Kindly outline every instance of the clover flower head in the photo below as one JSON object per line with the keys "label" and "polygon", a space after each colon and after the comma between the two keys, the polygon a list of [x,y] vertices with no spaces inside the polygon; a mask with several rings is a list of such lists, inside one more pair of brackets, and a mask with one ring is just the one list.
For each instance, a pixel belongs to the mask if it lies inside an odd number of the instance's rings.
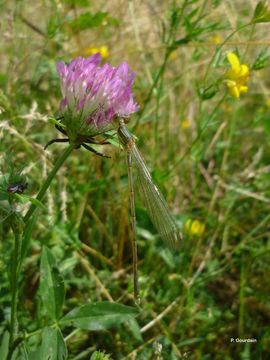
{"label": "clover flower head", "polygon": [[128,116],[137,111],[139,107],[133,100],[132,89],[133,82],[135,75],[130,69],[128,63],[125,61],[115,68],[106,63],[100,67],[101,57],[99,52],[87,58],[78,57],[73,60],[67,65],[63,62],[57,63],[57,70],[60,77],[61,87],[63,98],[60,105],[60,112],[63,119],[62,122],[70,139],[75,139],[80,135],[85,135],[94,136],[106,129],[112,128],[112,123],[115,116]]}
{"label": "clover flower head", "polygon": [[241,94],[245,93],[249,90],[248,89],[247,83],[249,79],[249,69],[248,65],[244,64],[241,64],[239,59],[237,55],[234,53],[230,52],[227,54],[227,58],[231,66],[231,69],[226,73],[226,77],[225,82],[228,88],[230,95],[236,98],[239,98]]}

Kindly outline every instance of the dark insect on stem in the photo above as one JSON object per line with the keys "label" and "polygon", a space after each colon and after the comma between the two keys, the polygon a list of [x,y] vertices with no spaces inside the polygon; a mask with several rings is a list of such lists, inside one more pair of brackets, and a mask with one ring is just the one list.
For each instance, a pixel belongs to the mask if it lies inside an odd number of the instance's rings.
{"label": "dark insect on stem", "polygon": [[14,184],[10,184],[7,188],[7,192],[11,193],[12,194],[16,194],[14,193],[21,194],[27,189],[28,185],[27,183],[12,183]]}

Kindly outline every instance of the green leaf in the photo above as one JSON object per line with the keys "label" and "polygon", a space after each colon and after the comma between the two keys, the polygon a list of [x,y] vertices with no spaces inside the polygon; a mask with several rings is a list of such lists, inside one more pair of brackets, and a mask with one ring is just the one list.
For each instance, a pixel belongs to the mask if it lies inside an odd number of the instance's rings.
{"label": "green leaf", "polygon": [[9,332],[7,331],[5,331],[0,348],[0,359],[2,360],[6,360],[7,354],[8,354],[9,338]]}
{"label": "green leaf", "polygon": [[137,341],[143,342],[143,339],[141,334],[139,325],[137,321],[135,320],[137,319],[130,319],[128,322],[128,324],[132,333],[134,337]]}
{"label": "green leaf", "polygon": [[252,20],[253,23],[259,23],[270,22],[270,11],[266,1],[259,1],[254,11],[254,14]]}
{"label": "green leaf", "polygon": [[190,40],[189,36],[185,36],[187,37],[184,37],[174,41],[172,48],[172,50],[173,50],[183,45],[185,45],[189,43],[190,41]]}
{"label": "green leaf", "polygon": [[109,15],[105,12],[98,12],[95,14],[93,14],[89,12],[84,12],[86,13],[83,13],[78,17],[70,22],[69,25],[71,26],[72,30],[76,32],[85,30],[89,28],[98,27],[102,24],[103,20]]}
{"label": "green leaf", "polygon": [[54,12],[54,15],[50,17],[47,26],[47,35],[49,39],[52,39],[60,30],[60,18]]}
{"label": "green leaf", "polygon": [[2,188],[0,188],[0,201],[7,200],[9,199],[9,195],[8,195],[7,191]]}
{"label": "green leaf", "polygon": [[28,201],[29,201],[35,205],[37,205],[35,206],[43,209],[43,210],[47,210],[46,206],[40,201],[38,199],[30,197],[26,195],[22,195],[28,199]]}
{"label": "green leaf", "polygon": [[203,341],[203,338],[202,337],[199,337],[195,338],[187,339],[179,343],[179,348],[185,346],[201,342]]}
{"label": "green leaf", "polygon": [[49,327],[47,327],[43,330],[42,335],[42,342],[41,346],[39,350],[39,355],[38,359],[41,360],[63,360],[67,359],[67,354],[68,356],[67,350],[64,339],[60,330],[58,329],[53,329]]}
{"label": "green leaf", "polygon": [[12,359],[13,360],[29,360],[29,357],[24,343],[23,343],[18,347],[16,348],[13,354]]}
{"label": "green leaf", "polygon": [[218,67],[221,61],[222,57],[222,52],[221,48],[217,48],[213,61],[213,67]]}
{"label": "green leaf", "polygon": [[29,248],[32,232],[36,222],[37,218],[37,212],[33,214],[33,215],[27,223],[25,227],[23,236],[22,241],[21,255],[21,259],[24,259],[26,255]]}
{"label": "green leaf", "polygon": [[58,269],[55,264],[55,260],[51,252],[47,247],[43,246],[40,268],[40,294],[43,305],[44,310],[50,319],[56,320],[60,317],[64,301],[65,296],[65,292],[63,279]]}
{"label": "green leaf", "polygon": [[217,94],[218,90],[217,84],[213,83],[215,84],[210,84],[209,86],[203,87],[197,87],[197,93],[201,100],[204,101],[209,100],[215,96]]}
{"label": "green leaf", "polygon": [[37,206],[38,207],[44,209],[42,210],[47,210],[46,206],[40,201],[38,199],[30,197],[30,196],[23,194],[24,195],[15,193],[14,195],[17,199],[19,202],[24,203],[30,202]]}
{"label": "green leaf", "polygon": [[251,69],[256,71],[265,68],[269,65],[270,54],[266,51],[268,50],[261,50],[253,64],[251,68]]}
{"label": "green leaf", "polygon": [[60,323],[65,324],[71,324],[76,327],[82,329],[95,331],[100,330],[104,330],[117,325],[122,322],[129,320],[135,317],[138,313],[138,309],[124,305],[116,303],[108,302],[99,302],[80,306],[82,307],[75,308],[66,315],[60,320]]}

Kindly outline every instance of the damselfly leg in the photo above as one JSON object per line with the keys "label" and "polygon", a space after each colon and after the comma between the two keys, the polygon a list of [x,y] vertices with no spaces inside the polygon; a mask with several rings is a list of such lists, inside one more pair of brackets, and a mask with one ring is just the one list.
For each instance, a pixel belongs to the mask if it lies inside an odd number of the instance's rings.
{"label": "damselfly leg", "polygon": [[131,210],[132,232],[132,241],[133,263],[133,269],[134,291],[134,295],[135,299],[139,301],[139,295],[138,274],[138,264],[137,245],[137,241],[136,220],[135,202],[134,189],[134,185],[132,169],[132,158],[131,154],[128,149],[127,152],[127,156],[128,174],[129,184],[130,204]]}

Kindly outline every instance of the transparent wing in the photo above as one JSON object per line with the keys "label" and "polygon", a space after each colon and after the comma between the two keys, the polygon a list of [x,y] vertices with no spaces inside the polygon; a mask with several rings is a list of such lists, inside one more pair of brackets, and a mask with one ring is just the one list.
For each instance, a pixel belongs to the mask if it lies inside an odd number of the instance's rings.
{"label": "transparent wing", "polygon": [[153,181],[150,173],[139,151],[135,145],[132,145],[129,150],[130,152],[137,170],[137,174],[138,188],[141,198],[149,214],[151,220],[154,225],[161,236],[166,245],[173,250],[175,250],[179,248],[182,242],[182,234],[175,220],[171,214],[166,202],[163,196]]}

